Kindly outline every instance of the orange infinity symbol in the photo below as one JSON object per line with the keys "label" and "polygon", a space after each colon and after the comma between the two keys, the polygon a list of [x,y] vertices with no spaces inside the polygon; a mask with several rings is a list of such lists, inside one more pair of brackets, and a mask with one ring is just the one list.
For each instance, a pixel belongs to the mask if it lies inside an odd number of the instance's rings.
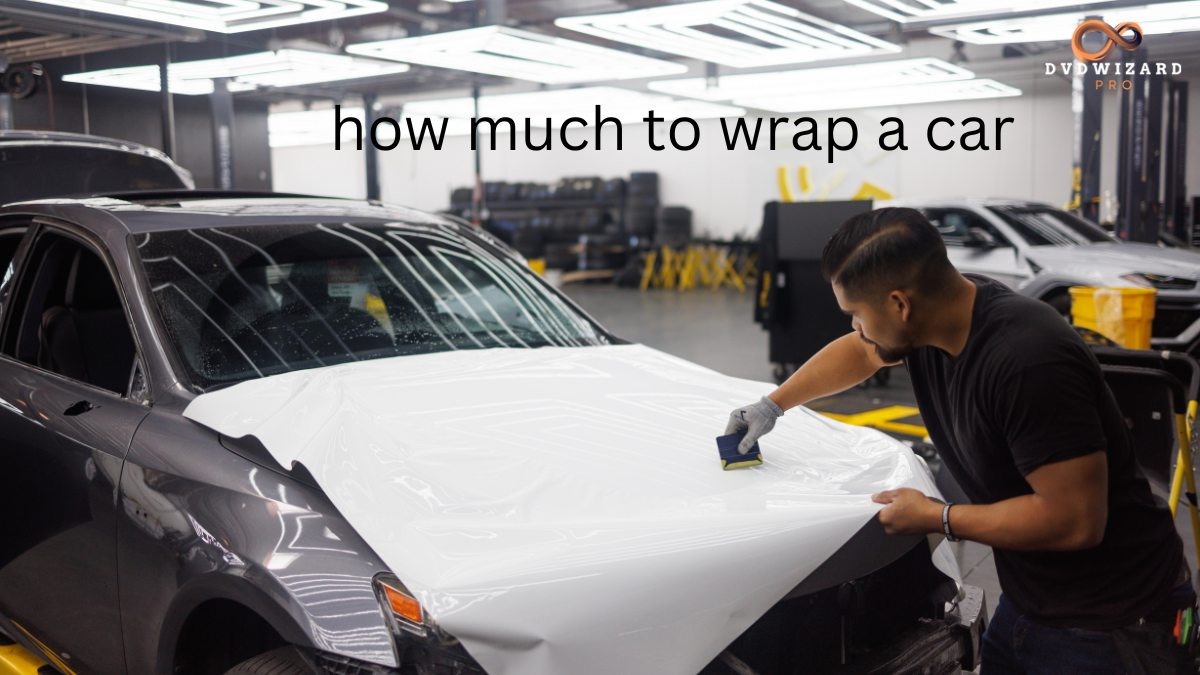
{"label": "orange infinity symbol", "polygon": [[[1118,44],[1127,50],[1132,51],[1139,47],[1143,38],[1142,30],[1137,23],[1129,22],[1119,24],[1114,28],[1102,21],[1093,19],[1085,21],[1076,28],[1072,37],[1072,48],[1075,55],[1080,61],[1096,61],[1103,60],[1111,51],[1114,46]],[[1084,49],[1082,42],[1084,35],[1090,32],[1101,32],[1109,38],[1104,48],[1096,53],[1091,53]],[[1132,38],[1127,39],[1122,36],[1127,30],[1131,30],[1135,33]]]}

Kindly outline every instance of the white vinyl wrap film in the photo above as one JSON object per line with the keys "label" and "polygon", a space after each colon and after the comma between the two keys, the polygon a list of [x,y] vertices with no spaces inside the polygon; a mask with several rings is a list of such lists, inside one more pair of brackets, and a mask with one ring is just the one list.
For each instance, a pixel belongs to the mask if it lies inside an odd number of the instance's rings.
{"label": "white vinyl wrap film", "polygon": [[[352,525],[414,593],[441,627],[458,638],[490,675],[693,675],[848,540],[878,509],[870,494],[904,485],[937,495],[929,470],[904,445],[874,430],[848,426],[799,407],[787,413],[761,442],[765,465],[723,472],[714,438],[723,433],[729,411],[769,393],[773,385],[728,377],[638,344],[604,347],[466,350],[368,361],[271,376],[198,396],[183,414],[229,437],[255,436],[283,466],[303,463]],[[934,561],[947,574],[959,575],[945,544],[935,550]]]}

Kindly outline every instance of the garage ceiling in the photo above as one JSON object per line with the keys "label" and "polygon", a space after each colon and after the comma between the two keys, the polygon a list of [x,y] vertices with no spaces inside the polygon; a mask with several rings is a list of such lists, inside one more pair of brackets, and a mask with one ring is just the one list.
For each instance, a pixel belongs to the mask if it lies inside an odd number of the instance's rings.
{"label": "garage ceiling", "polygon": [[163,28],[135,28],[123,23],[67,15],[25,8],[0,6],[0,55],[6,57],[10,63],[18,63],[65,57],[168,41],[198,41],[203,39],[203,32],[194,30]]}

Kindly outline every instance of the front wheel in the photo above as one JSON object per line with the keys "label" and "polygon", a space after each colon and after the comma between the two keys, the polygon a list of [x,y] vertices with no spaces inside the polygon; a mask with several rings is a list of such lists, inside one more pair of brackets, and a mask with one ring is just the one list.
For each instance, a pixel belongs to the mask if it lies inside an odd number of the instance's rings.
{"label": "front wheel", "polygon": [[291,645],[277,649],[252,657],[228,670],[224,675],[315,675],[312,668],[299,653],[295,647]]}

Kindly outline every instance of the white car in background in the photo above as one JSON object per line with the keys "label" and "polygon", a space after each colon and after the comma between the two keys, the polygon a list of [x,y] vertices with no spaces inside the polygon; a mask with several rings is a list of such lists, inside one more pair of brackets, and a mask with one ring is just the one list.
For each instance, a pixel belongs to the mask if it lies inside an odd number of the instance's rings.
{"label": "white car in background", "polygon": [[1152,287],[1157,289],[1156,313],[1152,329],[1153,348],[1191,351],[1200,346],[1200,254],[1185,248],[1169,248],[1153,244],[1131,243],[1117,239],[1098,226],[1055,207],[1025,200],[973,199],[895,200],[885,205],[910,207],[922,211],[943,235],[951,262],[961,271],[986,275],[1025,295],[1044,300],[1068,317],[1070,312],[1070,286]]}

